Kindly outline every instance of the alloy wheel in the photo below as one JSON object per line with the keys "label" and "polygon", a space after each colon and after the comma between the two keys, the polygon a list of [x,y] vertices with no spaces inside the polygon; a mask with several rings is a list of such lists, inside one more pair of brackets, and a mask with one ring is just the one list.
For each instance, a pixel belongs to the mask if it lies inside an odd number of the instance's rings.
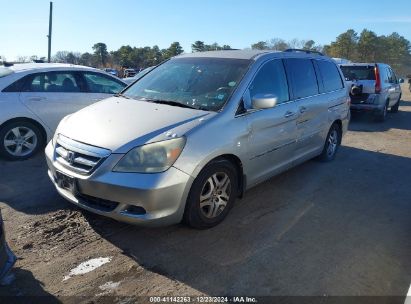
{"label": "alloy wheel", "polygon": [[35,150],[37,146],[38,140],[36,133],[31,129],[27,127],[23,126],[18,126],[11,129],[5,134],[4,138],[4,142],[3,142],[5,150],[11,155],[17,157],[21,157],[26,156],[30,154]]}
{"label": "alloy wheel", "polygon": [[205,217],[210,219],[218,217],[222,213],[226,207],[229,201],[231,193],[231,182],[229,176],[223,172],[219,172],[214,174],[206,180],[202,188],[200,196],[200,211]]}
{"label": "alloy wheel", "polygon": [[335,153],[337,149],[338,145],[338,133],[336,129],[333,129],[330,134],[328,139],[327,156],[331,158]]}

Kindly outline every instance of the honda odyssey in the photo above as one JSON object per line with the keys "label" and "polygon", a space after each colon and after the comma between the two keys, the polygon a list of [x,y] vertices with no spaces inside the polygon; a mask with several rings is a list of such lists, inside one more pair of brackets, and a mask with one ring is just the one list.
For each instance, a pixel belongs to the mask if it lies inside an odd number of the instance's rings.
{"label": "honda odyssey", "polygon": [[84,209],[128,223],[148,225],[166,225],[182,221],[195,228],[207,228],[217,225],[226,217],[235,200],[251,187],[302,162],[315,157],[325,161],[333,160],[349,123],[349,96],[341,71],[331,59],[319,53],[297,50],[288,50],[284,52],[230,50],[179,55],[156,67],[120,94],[97,103],[66,117],[61,121],[53,138],[46,148],[46,156],[49,169],[48,173],[58,192],[66,199]]}

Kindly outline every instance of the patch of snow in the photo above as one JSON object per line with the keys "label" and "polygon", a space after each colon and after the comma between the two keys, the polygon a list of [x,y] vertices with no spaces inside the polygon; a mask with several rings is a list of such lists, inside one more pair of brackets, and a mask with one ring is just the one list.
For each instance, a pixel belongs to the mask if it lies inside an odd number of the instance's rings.
{"label": "patch of snow", "polygon": [[100,258],[91,259],[80,264],[76,267],[70,271],[68,275],[64,277],[63,281],[65,281],[69,279],[74,276],[85,274],[95,270],[105,264],[110,262],[112,258],[113,257],[108,257],[104,258],[100,257]]}
{"label": "patch of snow", "polygon": [[104,284],[100,286],[99,285],[99,289],[104,291],[109,290],[113,290],[119,287],[119,286],[121,282],[122,281],[116,282],[109,281]]}
{"label": "patch of snow", "polygon": [[97,297],[106,296],[111,294],[114,290],[118,288],[121,283],[121,281],[117,282],[114,282],[110,281],[100,286],[99,285],[99,289],[103,291],[103,292],[96,294]]}

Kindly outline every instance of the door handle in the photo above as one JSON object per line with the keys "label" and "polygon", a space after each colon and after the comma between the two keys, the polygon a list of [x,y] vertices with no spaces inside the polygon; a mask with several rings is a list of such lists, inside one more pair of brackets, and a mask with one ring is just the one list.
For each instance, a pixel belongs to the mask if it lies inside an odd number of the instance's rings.
{"label": "door handle", "polygon": [[295,115],[295,112],[289,111],[287,111],[284,116],[286,118],[287,118],[291,117]]}
{"label": "door handle", "polygon": [[307,108],[303,106],[301,107],[300,108],[300,113],[305,113],[307,110]]}
{"label": "door handle", "polygon": [[28,100],[33,101],[42,101],[47,99],[44,97],[29,97]]}

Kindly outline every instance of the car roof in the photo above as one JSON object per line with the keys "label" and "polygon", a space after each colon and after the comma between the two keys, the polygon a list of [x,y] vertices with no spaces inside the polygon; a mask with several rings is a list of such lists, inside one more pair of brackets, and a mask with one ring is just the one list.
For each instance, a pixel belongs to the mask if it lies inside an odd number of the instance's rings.
{"label": "car roof", "polygon": [[343,63],[345,64],[340,64],[340,66],[375,66],[376,64],[381,65],[386,65],[388,64],[380,63]]}
{"label": "car roof", "polygon": [[173,58],[217,58],[234,59],[257,60],[263,57],[280,58],[288,58],[292,57],[303,58],[320,58],[324,59],[331,60],[328,56],[315,52],[306,51],[302,50],[278,51],[272,50],[223,50],[219,51],[208,51],[204,52],[186,53]]}
{"label": "car roof", "polygon": [[65,69],[69,68],[70,69],[93,70],[94,71],[99,70],[94,68],[83,66],[71,64],[55,63],[24,63],[20,64],[15,64],[11,66],[7,67],[15,72],[21,72],[37,70],[44,70],[53,69],[51,70]]}
{"label": "car roof", "polygon": [[197,57],[210,58],[218,58],[241,59],[252,59],[257,56],[266,53],[270,52],[271,51],[255,50],[224,50],[220,51],[214,51],[198,52],[182,54],[176,57],[181,58],[189,58],[193,57],[193,58]]}

